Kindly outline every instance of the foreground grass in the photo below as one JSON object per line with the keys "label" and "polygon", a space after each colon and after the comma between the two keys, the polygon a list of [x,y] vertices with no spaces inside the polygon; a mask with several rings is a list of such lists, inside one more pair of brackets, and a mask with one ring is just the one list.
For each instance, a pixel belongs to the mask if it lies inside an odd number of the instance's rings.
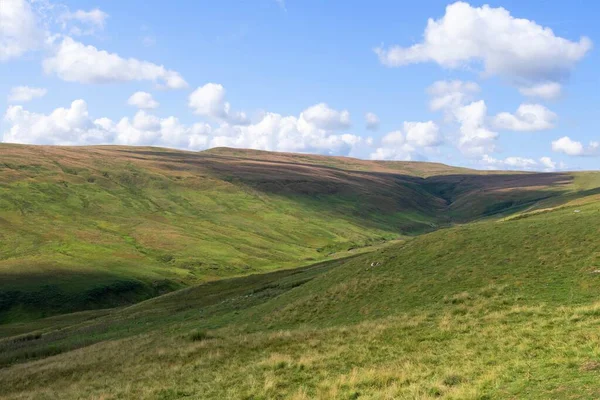
{"label": "foreground grass", "polygon": [[470,295],[471,299],[464,303],[448,305],[442,313],[411,313],[368,321],[353,325],[323,329],[303,328],[248,333],[232,327],[212,330],[198,339],[192,323],[177,323],[148,333],[114,341],[107,341],[61,355],[0,370],[0,394],[4,398],[63,398],[150,398],[154,399],[199,398],[266,399],[270,398],[325,399],[370,398],[453,398],[458,399],[513,398],[596,398],[600,394],[597,382],[600,365],[600,304],[575,307],[524,306],[499,290],[490,298],[489,292]]}
{"label": "foreground grass", "polygon": [[561,398],[592,399],[600,397],[597,381],[600,373],[600,305],[598,301],[600,260],[600,206],[596,195],[548,210],[527,212],[505,221],[486,221],[434,232],[397,245],[349,259],[309,267],[210,283],[175,292],[123,309],[6,326],[1,329],[0,397],[11,399],[43,398],[252,399],[290,398],[355,399],[432,398],[467,399],[523,398],[534,399]]}

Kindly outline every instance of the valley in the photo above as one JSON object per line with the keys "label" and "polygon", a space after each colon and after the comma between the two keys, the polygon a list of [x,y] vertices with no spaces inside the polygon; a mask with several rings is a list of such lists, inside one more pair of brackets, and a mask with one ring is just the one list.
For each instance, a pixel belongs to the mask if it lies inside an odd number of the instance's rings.
{"label": "valley", "polygon": [[224,149],[195,153],[153,148],[89,147],[84,148],[2,145],[0,190],[1,256],[0,397],[10,399],[35,398],[296,398],[448,398],[473,399],[514,398],[597,397],[597,389],[600,268],[600,173],[533,173],[467,170],[436,164],[404,162],[374,162],[342,158]]}

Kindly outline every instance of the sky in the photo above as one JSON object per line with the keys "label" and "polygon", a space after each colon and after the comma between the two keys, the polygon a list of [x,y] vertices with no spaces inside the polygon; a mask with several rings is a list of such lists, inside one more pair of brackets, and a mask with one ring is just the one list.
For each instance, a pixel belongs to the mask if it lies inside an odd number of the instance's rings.
{"label": "sky", "polygon": [[549,171],[599,169],[600,147],[598,108],[600,101],[600,59],[594,46],[600,37],[600,3],[591,0],[555,1],[548,0],[467,2],[424,0],[418,2],[338,0],[225,0],[217,1],[97,0],[0,0],[0,141],[10,143],[73,145],[115,144],[160,146],[195,151],[221,146],[356,157],[366,159],[431,161],[472,168]]}

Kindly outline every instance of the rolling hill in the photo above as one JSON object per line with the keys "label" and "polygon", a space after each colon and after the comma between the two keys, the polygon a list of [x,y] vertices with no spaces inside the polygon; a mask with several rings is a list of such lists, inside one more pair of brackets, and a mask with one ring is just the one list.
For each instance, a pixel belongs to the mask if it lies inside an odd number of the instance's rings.
{"label": "rolling hill", "polygon": [[576,177],[582,195],[566,194],[562,200],[553,197],[506,217],[489,218],[428,233],[370,252],[302,267],[209,282],[160,296],[126,308],[83,312],[0,327],[0,395],[4,398],[131,398],[342,399],[417,398],[421,399],[572,398],[598,398],[600,302],[600,246],[597,240],[600,229],[600,196],[586,189],[592,175]]}
{"label": "rolling hill", "polygon": [[403,239],[453,225],[558,204],[594,193],[598,187],[596,174],[541,174],[514,172],[484,172],[432,163],[363,161],[355,159],[219,148],[197,153],[166,149],[108,146],[74,147],[33,146],[0,144],[0,323],[38,318],[61,313],[118,306],[131,303],[202,282],[309,264],[367,250],[394,239]]}

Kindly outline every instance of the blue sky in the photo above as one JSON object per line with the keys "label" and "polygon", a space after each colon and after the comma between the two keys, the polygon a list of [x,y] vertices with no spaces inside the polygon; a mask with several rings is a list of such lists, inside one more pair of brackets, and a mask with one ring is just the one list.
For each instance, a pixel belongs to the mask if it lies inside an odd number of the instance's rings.
{"label": "blue sky", "polygon": [[[436,161],[477,168],[546,170],[597,169],[599,155],[597,106],[600,102],[598,68],[600,61],[594,48],[600,28],[594,18],[600,10],[595,1],[497,1],[460,3],[432,0],[417,2],[377,1],[258,0],[188,1],[98,1],[2,0],[0,7],[0,100],[6,103],[0,130],[1,141],[42,144],[116,144],[164,146],[195,150],[222,145],[263,149],[353,156],[363,158]],[[378,122],[367,125],[365,113],[374,113]]]}

